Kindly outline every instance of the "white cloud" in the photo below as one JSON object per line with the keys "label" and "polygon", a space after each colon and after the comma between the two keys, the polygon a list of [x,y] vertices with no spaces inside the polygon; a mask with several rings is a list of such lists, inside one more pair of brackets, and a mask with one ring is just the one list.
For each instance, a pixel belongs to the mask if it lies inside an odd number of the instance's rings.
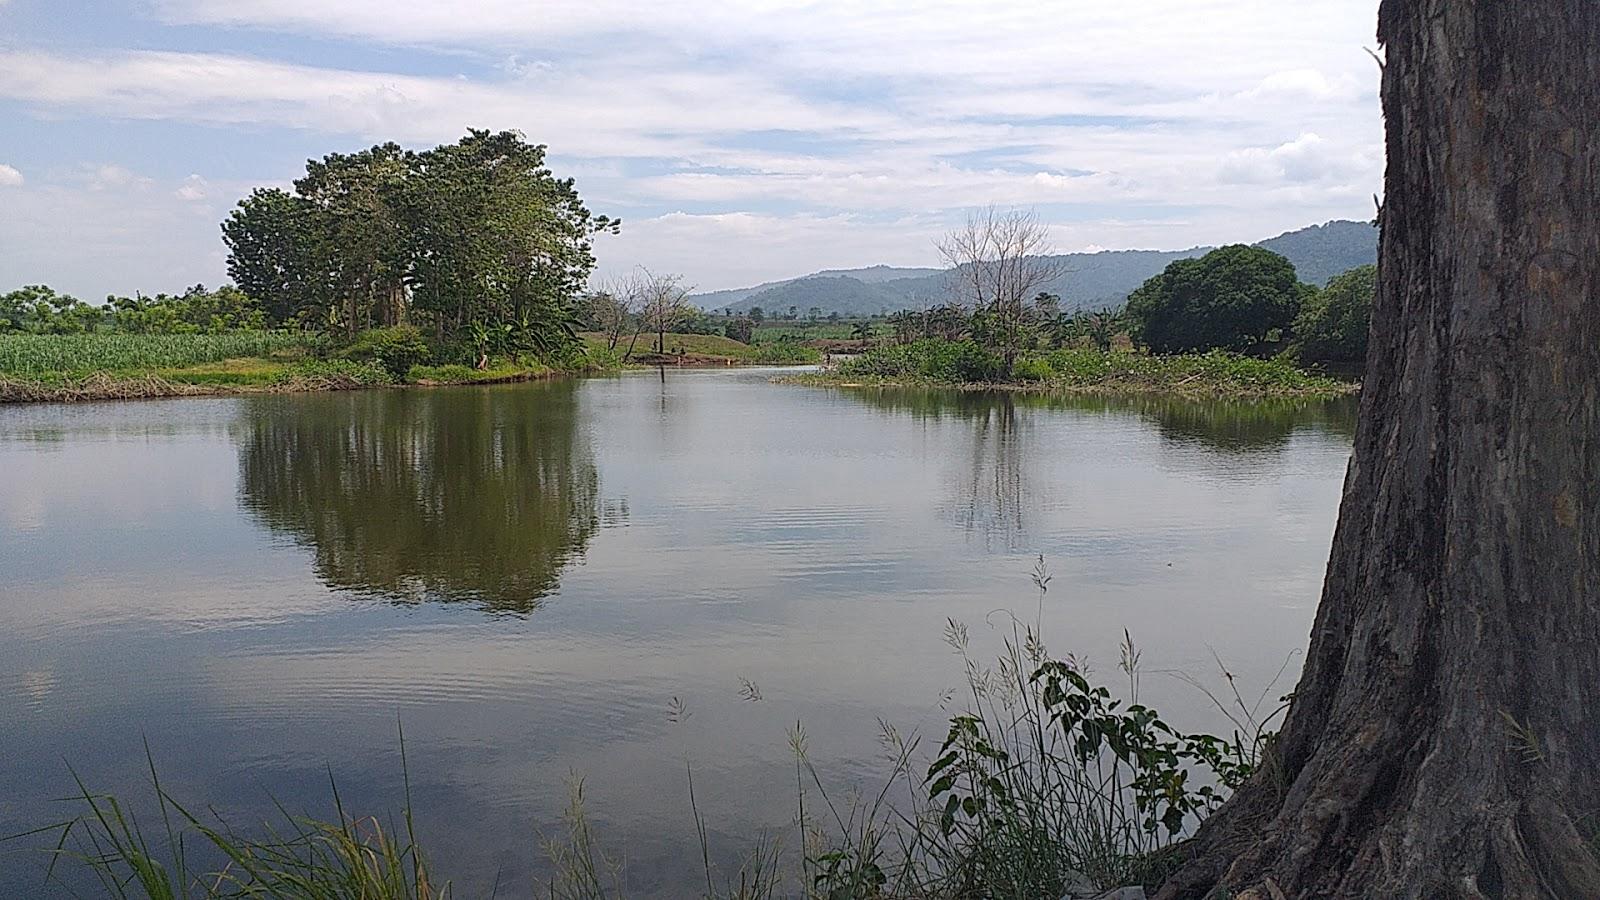
{"label": "white cloud", "polygon": [[198,202],[207,199],[209,195],[209,184],[204,178],[197,174],[191,174],[174,193],[177,198],[191,202]]}
{"label": "white cloud", "polygon": [[103,191],[127,189],[144,189],[153,184],[153,179],[138,174],[119,164],[103,164],[83,167],[82,180],[92,191]]}
{"label": "white cloud", "polygon": [[[24,183],[24,178],[21,172],[14,167],[4,164],[0,164],[0,187],[6,187],[19,186]],[[5,0],[0,0],[1,4]]]}
{"label": "white cloud", "polygon": [[225,279],[224,252],[213,216],[196,216],[189,204],[165,192],[148,190],[149,180],[129,172],[114,184],[74,175],[58,182],[33,184],[7,192],[0,227],[0,285],[43,283],[93,302],[111,293],[174,291],[198,282],[215,285]]}
{"label": "white cloud", "polygon": [[1287,184],[1296,185],[1330,184],[1342,187],[1357,188],[1364,184],[1376,187],[1380,175],[1380,160],[1364,148],[1336,147],[1315,133],[1307,132],[1294,139],[1271,148],[1253,147],[1235,151],[1227,155],[1219,169],[1219,178],[1226,184],[1259,185]]}
{"label": "white cloud", "polygon": [[[1374,64],[1361,47],[1371,42],[1373,5],[1337,0],[1156,0],[1120,6],[1047,0],[880,0],[697,0],[652,5],[625,0],[531,4],[521,0],[152,0],[166,22],[241,29],[229,43],[248,46],[249,28],[407,49],[358,57],[395,60],[393,72],[308,64],[326,42],[301,47],[293,62],[251,55],[152,51],[44,52],[15,39],[0,46],[0,96],[48,117],[74,116],[302,130],[325,136],[328,151],[360,141],[396,140],[415,145],[456,139],[468,127],[514,128],[550,145],[555,169],[575,176],[592,208],[626,218],[625,233],[598,246],[604,266],[626,268],[638,261],[680,272],[707,289],[860,262],[927,263],[929,240],[963,207],[993,203],[1047,208],[1063,246],[1175,246],[1259,237],[1327,218],[1368,215],[1383,158]],[[195,218],[217,200],[241,194],[196,176],[168,188],[171,203]],[[79,186],[142,191],[151,184],[106,173]],[[299,168],[299,154],[262,167],[262,178],[281,179]]]}

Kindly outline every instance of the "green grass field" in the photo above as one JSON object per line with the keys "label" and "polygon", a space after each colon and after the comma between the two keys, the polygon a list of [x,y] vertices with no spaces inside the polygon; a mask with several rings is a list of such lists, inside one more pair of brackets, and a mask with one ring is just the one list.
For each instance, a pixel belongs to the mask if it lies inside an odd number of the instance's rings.
{"label": "green grass field", "polygon": [[288,332],[239,332],[223,334],[138,335],[124,334],[39,335],[25,334],[0,334],[0,374],[27,377],[56,376],[79,376],[99,372],[123,372],[194,367],[234,359],[300,355],[319,340],[318,336]]}

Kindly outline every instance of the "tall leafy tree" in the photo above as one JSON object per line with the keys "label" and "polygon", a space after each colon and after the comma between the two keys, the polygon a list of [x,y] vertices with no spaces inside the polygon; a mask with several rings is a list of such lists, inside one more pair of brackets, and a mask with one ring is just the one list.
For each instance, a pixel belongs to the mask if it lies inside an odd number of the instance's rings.
{"label": "tall leafy tree", "polygon": [[308,203],[311,226],[307,247],[313,267],[325,276],[319,287],[327,325],[351,333],[378,325],[392,325],[405,321],[404,282],[407,266],[402,230],[394,208],[394,198],[404,189],[413,156],[392,142],[352,154],[330,154],[320,161],[308,161],[306,175],[295,182],[296,192]]}
{"label": "tall leafy tree", "polygon": [[227,270],[234,283],[261,308],[270,324],[279,325],[294,321],[302,312],[314,309],[322,279],[313,264],[310,252],[313,238],[310,205],[304,199],[277,188],[259,188],[239,202],[221,226],[228,251]]}
{"label": "tall leafy tree", "polygon": [[1126,309],[1133,339],[1156,353],[1175,353],[1219,349],[1247,351],[1265,342],[1271,332],[1290,326],[1307,289],[1298,282],[1293,265],[1283,256],[1258,247],[1233,245],[1219,248],[1196,259],[1176,260],[1130,295]]}
{"label": "tall leafy tree", "polygon": [[591,240],[596,231],[615,230],[619,224],[605,217],[594,217],[582,203],[571,179],[557,179],[545,165],[545,146],[530,144],[514,132],[471,131],[462,141],[416,155],[400,202],[414,302],[429,312],[441,336],[475,324],[510,324],[539,345],[530,349],[545,351],[576,341],[572,328],[579,319],[579,300],[594,262]]}
{"label": "tall leafy tree", "polygon": [[1376,266],[1365,265],[1336,276],[1324,288],[1309,295],[1294,323],[1295,342],[1301,358],[1309,361],[1347,364],[1360,364],[1366,359],[1368,345],[1368,334],[1377,276]]}
{"label": "tall leafy tree", "polygon": [[231,273],[242,290],[260,304],[273,324],[297,318],[308,324],[350,334],[370,327],[409,323],[431,328],[440,340],[469,338],[484,360],[489,353],[555,353],[577,346],[575,331],[583,288],[593,267],[592,235],[619,227],[614,219],[593,216],[584,206],[571,179],[557,179],[545,165],[545,146],[531,144],[515,132],[472,131],[459,142],[416,153],[392,143],[308,162],[305,176],[295,182],[293,194],[264,188],[244,199],[223,226]]}

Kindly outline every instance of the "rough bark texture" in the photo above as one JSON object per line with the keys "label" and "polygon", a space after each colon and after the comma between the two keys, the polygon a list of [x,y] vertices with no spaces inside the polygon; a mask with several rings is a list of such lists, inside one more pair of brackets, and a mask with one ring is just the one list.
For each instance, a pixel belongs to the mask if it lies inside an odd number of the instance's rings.
{"label": "rough bark texture", "polygon": [[1276,751],[1277,759],[1203,826],[1193,843],[1193,858],[1156,896],[1165,900],[1202,897],[1222,885],[1238,897],[1600,898],[1600,866],[1589,840],[1600,832],[1600,420],[1600,4],[1593,0],[1384,0],[1378,32],[1388,58],[1382,82],[1388,153],[1377,303],[1356,444],[1306,666]]}

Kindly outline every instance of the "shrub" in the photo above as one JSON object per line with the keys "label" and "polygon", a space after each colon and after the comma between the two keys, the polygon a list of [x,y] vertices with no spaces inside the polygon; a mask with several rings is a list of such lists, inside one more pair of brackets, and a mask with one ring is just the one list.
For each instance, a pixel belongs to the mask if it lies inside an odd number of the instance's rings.
{"label": "shrub", "polygon": [[399,381],[387,369],[374,360],[360,361],[345,359],[309,359],[297,363],[278,376],[273,383],[280,386],[313,385],[323,387],[354,387],[389,384]]}
{"label": "shrub", "polygon": [[955,383],[978,383],[994,381],[999,375],[1003,366],[999,357],[969,340],[951,341],[940,339],[922,339],[913,342],[874,349],[843,365],[841,374],[887,378],[915,377]]}
{"label": "shrub", "polygon": [[395,381],[405,380],[414,365],[424,364],[433,358],[431,349],[418,330],[410,326],[396,326],[366,330],[360,333],[338,353],[339,357],[346,360],[376,362]]}
{"label": "shrub", "polygon": [[1030,382],[1046,381],[1052,378],[1055,373],[1048,359],[1034,355],[1029,355],[1018,358],[1013,367],[1013,377],[1019,381]]}

